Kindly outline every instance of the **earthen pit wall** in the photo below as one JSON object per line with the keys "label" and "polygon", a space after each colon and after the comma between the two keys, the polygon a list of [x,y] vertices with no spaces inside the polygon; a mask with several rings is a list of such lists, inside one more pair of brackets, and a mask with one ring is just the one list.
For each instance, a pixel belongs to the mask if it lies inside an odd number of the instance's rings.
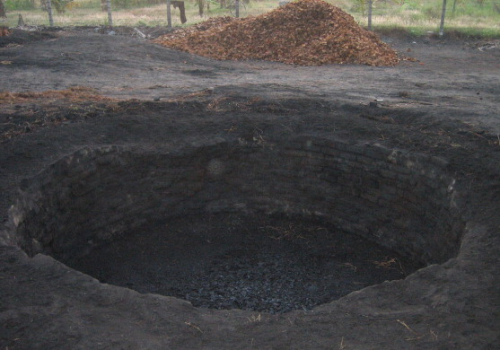
{"label": "earthen pit wall", "polygon": [[175,150],[151,150],[129,149],[112,146],[95,149],[83,149],[58,161],[36,177],[22,182],[19,199],[10,212],[10,240],[31,255],[43,253],[65,260],[84,255],[98,244],[112,240],[156,220],[163,220],[190,212],[258,211],[267,214],[282,213],[294,216],[320,218],[346,232],[358,234],[401,253],[424,264],[444,262],[457,254],[463,229],[454,181],[446,172],[446,162],[441,159],[388,149],[373,143],[353,144],[339,141],[304,137],[284,142],[228,142],[217,140]]}

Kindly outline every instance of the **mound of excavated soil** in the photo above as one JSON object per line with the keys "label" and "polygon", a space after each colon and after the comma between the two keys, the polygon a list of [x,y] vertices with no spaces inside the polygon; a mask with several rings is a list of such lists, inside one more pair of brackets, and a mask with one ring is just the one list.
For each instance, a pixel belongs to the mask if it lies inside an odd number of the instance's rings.
{"label": "mound of excavated soil", "polygon": [[221,60],[238,60],[259,59],[300,65],[345,64],[363,64],[377,66],[394,66],[399,62],[396,52],[380,40],[377,35],[360,27],[351,16],[340,9],[320,0],[299,0],[260,16],[241,19],[230,19],[226,17],[199,25],[185,32],[180,31],[157,38],[155,42],[165,46],[199,55]]}

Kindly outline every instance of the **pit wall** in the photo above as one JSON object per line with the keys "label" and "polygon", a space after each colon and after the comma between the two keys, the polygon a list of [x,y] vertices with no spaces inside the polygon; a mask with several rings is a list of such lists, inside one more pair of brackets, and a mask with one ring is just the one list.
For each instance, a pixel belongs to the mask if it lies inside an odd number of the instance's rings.
{"label": "pit wall", "polygon": [[437,158],[388,149],[373,143],[351,144],[339,141],[304,137],[285,142],[227,142],[218,140],[175,150],[151,150],[129,149],[112,146],[95,149],[83,149],[58,161],[34,178],[22,182],[18,202],[10,209],[10,228],[7,233],[10,243],[19,246],[32,256],[38,253],[48,254],[65,261],[85,254],[98,244],[112,240],[156,220],[163,220],[190,212],[250,212],[275,213],[317,218],[334,225],[344,232],[361,235],[424,264],[444,262],[457,254],[464,225],[461,219],[454,179],[446,174],[446,162]]}

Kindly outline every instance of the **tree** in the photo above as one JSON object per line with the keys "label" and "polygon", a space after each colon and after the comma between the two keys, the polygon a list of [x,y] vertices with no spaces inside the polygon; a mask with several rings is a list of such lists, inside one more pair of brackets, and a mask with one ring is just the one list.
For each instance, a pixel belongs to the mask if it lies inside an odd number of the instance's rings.
{"label": "tree", "polygon": [[202,17],[203,17],[205,4],[205,0],[197,0],[196,3],[197,1],[199,12],[199,16]]}
{"label": "tree", "polygon": [[6,18],[6,12],[4,2],[3,0],[0,0],[0,17]]}

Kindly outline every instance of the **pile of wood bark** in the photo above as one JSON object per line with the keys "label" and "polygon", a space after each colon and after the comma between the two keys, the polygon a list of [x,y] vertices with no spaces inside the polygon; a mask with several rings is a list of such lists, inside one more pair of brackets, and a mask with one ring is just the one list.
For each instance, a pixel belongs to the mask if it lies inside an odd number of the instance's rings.
{"label": "pile of wood bark", "polygon": [[219,19],[212,19],[196,26],[157,38],[155,42],[165,46],[195,54],[221,60],[266,60],[298,65],[348,64],[363,64],[375,66],[395,66],[399,60],[396,52],[379,39],[377,35],[360,27],[353,17],[340,9],[321,0],[298,0],[263,15],[241,19],[226,17]]}
{"label": "pile of wood bark", "polygon": [[4,26],[0,26],[0,36],[6,36],[10,35],[10,31],[9,31],[8,27]]}

